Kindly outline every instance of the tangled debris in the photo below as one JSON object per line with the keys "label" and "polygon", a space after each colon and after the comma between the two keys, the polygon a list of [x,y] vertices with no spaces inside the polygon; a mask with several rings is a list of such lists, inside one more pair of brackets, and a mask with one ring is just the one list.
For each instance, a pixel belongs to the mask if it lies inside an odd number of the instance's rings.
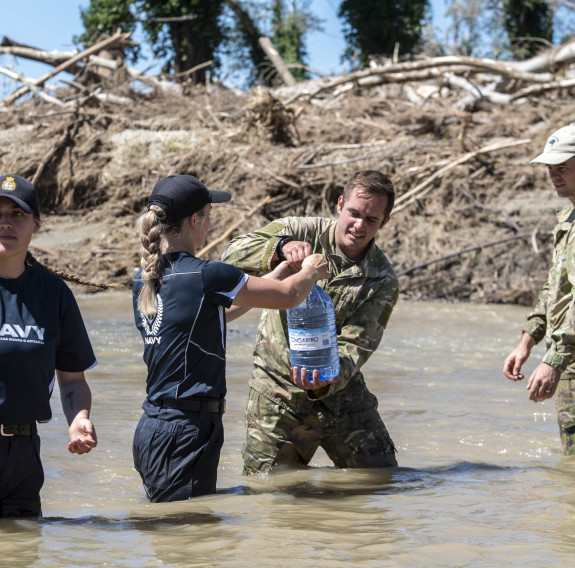
{"label": "tangled debris", "polygon": [[[35,244],[38,257],[47,263],[95,281],[109,281],[129,285],[137,265],[137,237],[134,224],[156,180],[173,173],[193,173],[210,187],[232,190],[233,202],[215,208],[204,257],[219,258],[228,239],[285,215],[336,215],[337,199],[347,178],[358,169],[378,169],[390,175],[396,187],[397,203],[390,223],[376,237],[398,272],[403,295],[413,299],[531,304],[548,271],[555,211],[566,203],[555,196],[542,166],[529,166],[529,159],[539,153],[549,133],[575,119],[575,107],[569,85],[523,97],[523,104],[493,104],[488,98],[475,100],[472,111],[459,104],[461,92],[452,90],[414,99],[415,87],[407,82],[362,86],[356,76],[351,89],[321,89],[327,80],[276,90],[237,91],[218,84],[187,86],[184,93],[166,89],[138,92],[119,85],[96,97],[88,93],[79,98],[77,87],[62,88],[55,94],[64,106],[37,96],[0,108],[0,170],[33,179],[40,194],[46,225]],[[130,104],[118,104],[117,96],[129,99]],[[527,87],[515,78],[517,92]]]}

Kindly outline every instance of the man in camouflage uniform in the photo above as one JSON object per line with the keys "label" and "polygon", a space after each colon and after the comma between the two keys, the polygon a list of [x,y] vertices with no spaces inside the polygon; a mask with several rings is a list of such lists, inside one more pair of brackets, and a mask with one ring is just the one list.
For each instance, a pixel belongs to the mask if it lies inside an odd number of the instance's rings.
{"label": "man in camouflage uniform", "polygon": [[379,172],[363,170],[351,177],[338,201],[339,219],[290,217],[277,220],[260,229],[232,240],[224,254],[223,260],[251,273],[267,272],[285,259],[290,267],[297,270],[307,255],[318,252],[323,254],[328,261],[332,278],[320,283],[334,302],[340,361],[339,377],[320,383],[316,371],[311,379],[304,370],[291,369],[286,315],[286,311],[264,310],[260,321],[254,355],[254,368],[246,413],[247,438],[243,448],[244,473],[266,472],[277,466],[306,467],[320,445],[337,467],[377,467],[396,466],[395,447],[377,410],[377,399],[366,387],[361,368],[378,346],[398,296],[398,279],[387,258],[374,242],[376,233],[388,222],[394,199],[392,180]]}
{"label": "man in camouflage uniform", "polygon": [[554,229],[554,248],[552,265],[546,282],[542,288],[534,310],[528,317],[528,323],[517,346],[505,360],[503,372],[511,380],[520,380],[525,377],[519,372],[534,346],[545,337],[547,349],[546,354],[531,375],[527,384],[530,400],[537,402],[552,398],[556,393],[556,407],[561,438],[565,454],[575,455],[575,298],[574,293],[575,275],[575,123],[555,131],[548,140],[542,153],[530,162],[546,164],[550,178],[558,195],[567,199],[571,204],[558,212],[558,223]]}

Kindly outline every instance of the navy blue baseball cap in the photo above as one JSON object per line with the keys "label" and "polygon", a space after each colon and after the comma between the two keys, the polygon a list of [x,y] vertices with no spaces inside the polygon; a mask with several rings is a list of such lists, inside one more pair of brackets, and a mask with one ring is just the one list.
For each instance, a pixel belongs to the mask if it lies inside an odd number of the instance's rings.
{"label": "navy blue baseball cap", "polygon": [[231,193],[227,191],[207,189],[204,184],[192,175],[173,175],[162,179],[156,184],[148,201],[149,206],[156,205],[163,209],[170,220],[175,221],[187,217],[200,210],[208,203],[220,203],[229,201],[232,197]]}
{"label": "navy blue baseball cap", "polygon": [[39,199],[36,190],[31,182],[15,174],[0,175],[0,197],[6,197],[14,201],[25,213],[34,214],[39,217],[40,211]]}

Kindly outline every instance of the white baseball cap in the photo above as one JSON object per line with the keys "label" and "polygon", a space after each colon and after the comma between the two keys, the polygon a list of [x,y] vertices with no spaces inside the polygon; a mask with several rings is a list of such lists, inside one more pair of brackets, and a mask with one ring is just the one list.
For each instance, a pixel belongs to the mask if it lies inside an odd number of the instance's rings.
{"label": "white baseball cap", "polygon": [[572,123],[567,126],[561,128],[552,134],[547,141],[543,152],[529,163],[540,163],[548,165],[557,165],[562,163],[575,156],[575,123]]}

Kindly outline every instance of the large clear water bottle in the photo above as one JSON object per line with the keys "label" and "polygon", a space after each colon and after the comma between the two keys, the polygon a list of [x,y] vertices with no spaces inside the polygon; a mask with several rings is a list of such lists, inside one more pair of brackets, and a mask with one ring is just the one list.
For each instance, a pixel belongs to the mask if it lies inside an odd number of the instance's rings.
{"label": "large clear water bottle", "polygon": [[339,357],[334,306],[330,297],[320,286],[314,285],[310,293],[300,305],[287,310],[287,317],[291,362],[291,366],[305,367],[308,371],[310,380],[312,371],[318,369],[321,381],[337,376],[339,372]]}

